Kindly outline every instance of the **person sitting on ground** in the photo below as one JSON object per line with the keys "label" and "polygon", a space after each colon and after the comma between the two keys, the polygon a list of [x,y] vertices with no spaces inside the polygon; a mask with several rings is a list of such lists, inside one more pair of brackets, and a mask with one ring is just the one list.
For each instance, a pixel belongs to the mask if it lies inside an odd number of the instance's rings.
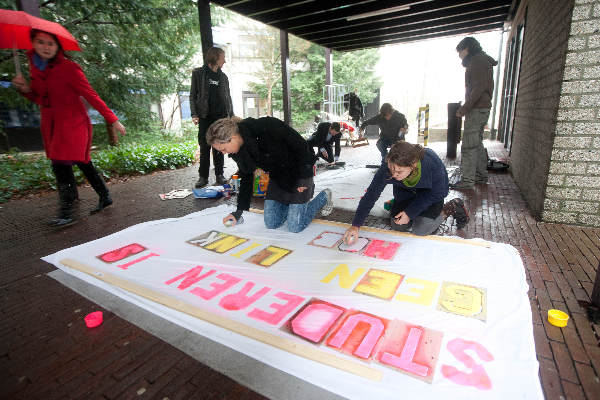
{"label": "person sitting on ground", "polygon": [[380,129],[380,137],[376,144],[376,145],[382,156],[382,164],[383,164],[387,154],[388,148],[390,147],[399,140],[405,140],[405,136],[408,131],[408,124],[405,116],[401,113],[394,109],[390,103],[384,103],[381,107],[378,115],[363,122],[360,127],[360,133],[363,133],[367,126],[372,125],[378,125]]}
{"label": "person sitting on ground", "polygon": [[[307,141],[307,142],[313,154],[315,162],[319,157],[329,163],[335,162],[339,160],[341,149],[340,142],[341,136],[341,127],[339,122],[324,122],[319,124],[317,129]],[[317,154],[314,153],[314,147],[318,148]],[[333,150],[332,145],[335,145],[335,156]]]}
{"label": "person sitting on ground", "polygon": [[391,148],[386,160],[377,171],[365,194],[360,201],[351,226],[345,233],[344,240],[347,244],[352,244],[358,237],[359,229],[362,225],[387,184],[393,184],[394,201],[391,209],[391,225],[392,229],[405,232],[410,231],[416,235],[428,235],[435,232],[445,217],[441,214],[445,198],[449,192],[448,185],[448,178],[445,166],[436,153],[417,144],[412,144],[405,141],[398,141]]}
{"label": "person sitting on ground", "polygon": [[242,119],[235,117],[216,120],[209,128],[206,137],[207,143],[222,154],[228,154],[238,165],[241,181],[236,211],[226,216],[223,220],[224,225],[234,225],[239,222],[243,212],[249,209],[252,192],[253,174],[257,167],[269,173],[269,183],[264,204],[264,221],[267,228],[274,229],[281,227],[287,219],[287,226],[290,232],[300,232],[308,226],[320,209],[322,215],[329,215],[333,208],[331,189],[325,189],[312,199],[314,191],[313,175],[314,157],[307,143],[300,134],[283,122],[273,117],[251,118]]}

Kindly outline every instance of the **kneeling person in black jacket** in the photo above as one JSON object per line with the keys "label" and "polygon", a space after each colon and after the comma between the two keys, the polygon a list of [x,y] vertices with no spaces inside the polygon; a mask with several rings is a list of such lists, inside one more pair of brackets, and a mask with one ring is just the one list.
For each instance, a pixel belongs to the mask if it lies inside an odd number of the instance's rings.
{"label": "kneeling person in black jacket", "polygon": [[236,224],[244,211],[249,209],[252,192],[253,174],[256,168],[260,168],[269,173],[269,184],[264,205],[264,220],[267,228],[275,229],[286,223],[290,232],[299,232],[305,229],[320,210],[322,215],[329,215],[333,208],[330,189],[325,189],[311,200],[314,192],[313,173],[314,158],[306,142],[296,131],[280,120],[270,117],[240,119],[234,117],[217,120],[209,127],[206,137],[209,145],[224,154],[228,154],[237,163],[241,180],[236,211],[226,216],[223,220],[224,225]]}
{"label": "kneeling person in black jacket", "polygon": [[[323,122],[318,125],[317,130],[307,141],[309,146],[313,152],[315,161],[320,157],[327,162],[331,163],[339,159],[341,148],[340,144],[341,134],[341,127],[339,122]],[[314,156],[314,147],[318,147],[318,152]],[[335,144],[335,156],[331,146]]]}

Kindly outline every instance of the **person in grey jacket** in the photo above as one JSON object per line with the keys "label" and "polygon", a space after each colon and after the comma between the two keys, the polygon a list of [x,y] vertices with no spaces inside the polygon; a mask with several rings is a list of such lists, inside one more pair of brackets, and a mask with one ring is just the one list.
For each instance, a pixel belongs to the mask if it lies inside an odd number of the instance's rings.
{"label": "person in grey jacket", "polygon": [[380,137],[376,144],[376,145],[382,156],[382,164],[384,163],[388,150],[396,141],[405,139],[405,136],[408,130],[408,124],[405,116],[401,113],[395,110],[390,103],[384,103],[381,107],[378,115],[363,122],[360,127],[361,134],[369,125],[378,125],[380,129]]}
{"label": "person in grey jacket", "polygon": [[456,112],[457,117],[465,117],[464,128],[461,149],[461,180],[455,184],[450,185],[451,189],[462,190],[469,190],[474,188],[474,184],[486,184],[488,179],[487,164],[487,154],[483,145],[483,138],[484,128],[489,118],[494,87],[493,74],[493,68],[498,63],[483,51],[478,41],[472,37],[467,37],[460,41],[456,49],[465,69],[465,102]]}
{"label": "person in grey jacket", "polygon": [[[221,69],[225,62],[225,53],[221,48],[211,47],[205,57],[205,65],[193,70],[190,97],[190,109],[193,122],[198,126],[198,141],[200,148],[199,178],[195,185],[196,189],[208,185],[211,146],[206,143],[206,132],[211,124],[218,119],[233,116],[233,109],[228,79]],[[216,184],[220,185],[227,182],[224,176],[224,159],[223,154],[213,149],[212,152],[216,178]]]}

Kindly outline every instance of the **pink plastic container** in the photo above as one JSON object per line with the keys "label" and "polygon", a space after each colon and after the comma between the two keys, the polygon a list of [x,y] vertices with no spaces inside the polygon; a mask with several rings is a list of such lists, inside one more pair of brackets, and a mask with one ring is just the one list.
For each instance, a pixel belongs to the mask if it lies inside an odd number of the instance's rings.
{"label": "pink plastic container", "polygon": [[84,318],[87,327],[89,328],[93,328],[99,326],[103,321],[103,315],[102,311],[98,311],[87,314]]}

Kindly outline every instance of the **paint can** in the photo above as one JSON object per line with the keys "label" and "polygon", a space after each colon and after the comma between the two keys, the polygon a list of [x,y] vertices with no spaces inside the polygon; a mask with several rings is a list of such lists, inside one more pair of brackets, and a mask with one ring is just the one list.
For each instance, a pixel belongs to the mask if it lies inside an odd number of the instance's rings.
{"label": "paint can", "polygon": [[256,197],[265,197],[268,188],[269,180],[269,174],[261,169],[257,168],[254,173],[253,195]]}

